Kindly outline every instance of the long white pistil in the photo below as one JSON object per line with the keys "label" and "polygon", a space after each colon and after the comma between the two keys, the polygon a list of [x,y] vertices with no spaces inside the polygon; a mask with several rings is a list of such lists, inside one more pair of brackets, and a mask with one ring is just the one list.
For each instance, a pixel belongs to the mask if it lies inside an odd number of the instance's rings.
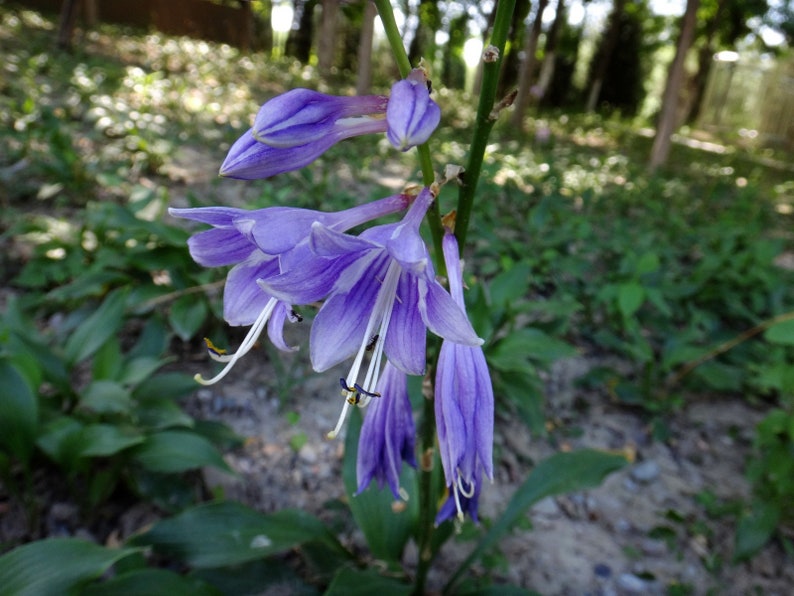
{"label": "long white pistil", "polygon": [[225,362],[225,367],[216,375],[210,379],[204,379],[201,374],[197,374],[193,377],[197,382],[203,385],[211,385],[216,383],[225,377],[239,359],[249,352],[254,345],[261,334],[269,319],[278,301],[275,297],[269,300],[254,322],[237,351],[231,355],[215,355],[211,354],[216,361]]}
{"label": "long white pistil", "polygon": [[[394,305],[401,267],[393,260],[389,265],[370,317],[360,346],[345,382],[351,389],[343,389],[342,394],[345,399],[342,411],[334,429],[327,434],[327,438],[332,439],[337,437],[343,426],[351,401],[362,407],[368,405],[378,381],[380,373],[380,362],[382,358],[385,340]],[[365,354],[376,326],[379,325],[378,337],[372,349],[372,354],[362,387],[365,392],[355,399],[355,386]]]}

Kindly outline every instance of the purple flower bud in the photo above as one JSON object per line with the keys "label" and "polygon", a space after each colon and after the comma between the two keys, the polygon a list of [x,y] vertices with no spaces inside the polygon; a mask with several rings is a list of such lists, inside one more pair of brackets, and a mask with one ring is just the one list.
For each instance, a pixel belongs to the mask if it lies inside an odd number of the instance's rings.
{"label": "purple flower bud", "polygon": [[396,500],[401,498],[399,480],[403,460],[416,468],[415,451],[415,429],[407,387],[407,376],[387,362],[379,381],[377,396],[370,400],[359,439],[357,462],[358,494],[364,491],[373,479],[377,479],[380,489],[387,482]]}
{"label": "purple flower bud", "polygon": [[[440,350],[435,382],[435,409],[439,450],[450,497],[437,515],[437,524],[449,517],[457,510],[457,515],[461,520],[467,512],[476,522],[477,504],[482,474],[493,480],[492,449],[493,437],[494,397],[490,376],[481,346],[462,345],[445,339]],[[462,274],[457,243],[452,234],[446,233],[442,245],[452,298],[463,310],[464,306]]]}
{"label": "purple flower bud", "polygon": [[260,142],[273,147],[284,148],[294,147],[317,141],[333,133],[339,120],[386,113],[388,98],[383,96],[334,96],[298,87],[271,99],[261,107],[255,119],[252,131],[253,137]]}
{"label": "purple flower bud", "polygon": [[412,73],[409,77],[396,83],[392,87],[386,114],[386,119],[388,124],[387,137],[394,147],[405,152],[412,147],[426,142],[439,123],[441,112],[439,106],[430,98],[429,91],[423,76],[417,76]]}

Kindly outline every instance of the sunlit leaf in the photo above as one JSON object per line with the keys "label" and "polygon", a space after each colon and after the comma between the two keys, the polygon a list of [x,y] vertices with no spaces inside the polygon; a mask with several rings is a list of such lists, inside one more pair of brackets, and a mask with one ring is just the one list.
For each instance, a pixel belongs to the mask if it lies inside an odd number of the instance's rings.
{"label": "sunlit leaf", "polygon": [[788,320],[782,321],[768,328],[764,333],[764,338],[769,342],[787,345],[794,345],[794,319],[790,319]]}

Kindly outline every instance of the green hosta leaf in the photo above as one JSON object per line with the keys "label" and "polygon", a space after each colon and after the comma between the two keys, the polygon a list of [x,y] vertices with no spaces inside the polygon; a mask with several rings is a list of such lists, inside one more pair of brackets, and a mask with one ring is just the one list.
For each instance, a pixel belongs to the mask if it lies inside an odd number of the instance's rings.
{"label": "green hosta leaf", "polygon": [[51,459],[63,467],[70,469],[80,454],[81,432],[83,428],[83,424],[77,420],[66,416],[62,416],[48,423],[39,436],[36,442],[37,446]]}
{"label": "green hosta leaf", "polygon": [[19,371],[3,358],[0,362],[0,445],[9,450],[11,454],[23,462],[29,461],[35,443],[38,424],[38,404],[37,397]]}
{"label": "green hosta leaf", "polygon": [[267,516],[235,502],[220,501],[201,505],[158,523],[146,533],[132,538],[131,543],[137,546],[152,546],[155,552],[177,558],[195,568],[211,568],[240,564],[286,551],[311,540],[335,540],[325,526],[316,518],[304,512],[296,510],[282,510]]}
{"label": "green hosta leaf", "polygon": [[770,342],[787,345],[794,345],[794,319],[790,319],[775,324],[767,329],[764,333],[765,339]]}
{"label": "green hosta leaf", "polygon": [[173,304],[170,311],[169,321],[177,336],[184,341],[190,340],[198,331],[204,323],[208,314],[208,310],[206,302],[201,296],[195,295],[185,295],[176,300]]}
{"label": "green hosta leaf", "polygon": [[100,414],[115,413],[128,413],[132,405],[130,391],[114,381],[104,380],[99,380],[91,383],[83,390],[80,396],[80,405]]}
{"label": "green hosta leaf", "polygon": [[84,457],[105,457],[113,455],[123,450],[143,442],[144,438],[141,434],[131,429],[108,424],[92,424],[86,426],[81,430],[78,445],[80,455]]}
{"label": "green hosta leaf", "polygon": [[739,561],[749,558],[761,549],[773,535],[781,513],[779,505],[760,501],[756,501],[753,505],[752,511],[746,513],[740,517],[736,529],[734,560]]}
{"label": "green hosta leaf", "polygon": [[81,591],[81,596],[138,596],[142,595],[151,596],[176,596],[189,594],[193,596],[221,596],[222,592],[208,584],[198,579],[181,576],[173,572],[162,569],[137,569],[119,575],[105,582],[88,586]]}
{"label": "green hosta leaf", "polygon": [[140,406],[137,410],[137,420],[140,425],[151,430],[162,430],[173,427],[182,427],[191,428],[195,425],[193,418],[187,414],[175,403],[168,399],[151,399],[141,401]]}
{"label": "green hosta leaf", "polygon": [[539,329],[531,328],[523,328],[512,333],[500,341],[491,349],[487,351],[486,356],[489,364],[495,368],[507,372],[512,371],[521,372],[527,370],[527,359],[531,359],[546,365],[561,358],[573,356],[576,352],[575,348],[563,341],[548,335]]}
{"label": "green hosta leaf", "polygon": [[137,399],[145,400],[152,399],[175,399],[183,397],[197,390],[200,386],[192,376],[182,373],[169,372],[157,374],[142,381],[133,391],[133,396]]}
{"label": "green hosta leaf", "polygon": [[34,596],[66,594],[81,584],[100,576],[117,561],[138,551],[130,548],[118,549],[108,549],[86,541],[72,538],[56,538],[38,541],[19,547],[0,557],[0,578],[2,578],[2,593],[11,596]]}
{"label": "green hosta leaf", "polygon": [[472,563],[484,554],[515,526],[518,521],[533,504],[548,496],[581,490],[598,486],[605,476],[626,464],[626,459],[622,456],[596,450],[587,449],[568,453],[558,453],[542,461],[530,473],[528,478],[514,495],[503,514],[496,520],[471,553],[458,568],[447,586],[448,589],[457,582]]}
{"label": "green hosta leaf", "polygon": [[126,298],[126,291],[116,290],[107,296],[99,308],[82,323],[67,341],[64,349],[67,361],[73,364],[86,359],[99,349],[106,341],[122,327]]}
{"label": "green hosta leaf", "polygon": [[518,264],[496,276],[489,284],[489,292],[492,304],[499,308],[504,308],[509,306],[527,295],[529,289],[531,270],[528,264],[524,263],[518,263]]}
{"label": "green hosta leaf", "polygon": [[166,359],[147,356],[139,356],[131,359],[125,362],[119,375],[119,382],[128,384],[135,385],[150,377],[154,372],[160,368],[166,363]]}
{"label": "green hosta leaf", "polygon": [[394,578],[385,577],[372,570],[361,570],[350,568],[342,568],[335,576],[324,596],[367,596],[374,594],[381,596],[407,596],[413,592],[413,587]]}
{"label": "green hosta leaf", "polygon": [[356,460],[358,443],[362,422],[360,412],[357,407],[349,419],[345,444],[345,457],[343,467],[343,478],[352,514],[365,536],[371,551],[377,558],[389,561],[400,561],[404,547],[410,538],[418,516],[418,494],[415,470],[404,464],[400,478],[402,487],[406,489],[409,497],[402,511],[396,512],[391,509],[395,499],[389,487],[385,485],[381,491],[374,479],[369,488],[357,496]]}
{"label": "green hosta leaf", "polygon": [[623,317],[628,318],[635,314],[645,300],[645,291],[642,285],[636,282],[627,282],[620,285],[618,289],[618,306]]}
{"label": "green hosta leaf", "polygon": [[93,379],[98,379],[118,380],[118,376],[123,362],[123,357],[121,351],[120,340],[116,337],[110,337],[94,355],[92,362]]}
{"label": "green hosta leaf", "polygon": [[[228,567],[205,568],[192,571],[188,577],[199,579],[219,589],[226,595],[283,594],[291,596],[319,596],[320,592],[315,588],[307,584],[287,565],[282,560],[274,559],[259,559]],[[313,580],[317,579],[314,574],[310,574]],[[306,550],[304,545],[302,552]]]}
{"label": "green hosta leaf", "polygon": [[193,432],[172,430],[160,432],[147,437],[145,443],[135,450],[134,457],[146,469],[154,472],[175,473],[206,466],[212,466],[228,472],[232,472],[213,444],[203,437]]}
{"label": "green hosta leaf", "polygon": [[536,435],[545,435],[546,431],[545,426],[546,418],[544,412],[543,384],[533,367],[529,366],[523,372],[501,372],[494,376],[494,389],[499,398],[505,398],[516,405],[517,410],[532,433]]}
{"label": "green hosta leaf", "polygon": [[660,268],[660,261],[658,255],[652,252],[646,252],[637,260],[635,272],[638,276],[654,272]]}

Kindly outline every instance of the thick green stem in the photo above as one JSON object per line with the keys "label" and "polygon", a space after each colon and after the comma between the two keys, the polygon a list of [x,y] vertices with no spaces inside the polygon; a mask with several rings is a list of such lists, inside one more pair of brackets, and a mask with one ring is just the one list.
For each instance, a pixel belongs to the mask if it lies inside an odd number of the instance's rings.
{"label": "thick green stem", "polygon": [[496,93],[503,53],[515,5],[515,0],[499,0],[496,10],[493,32],[491,36],[490,45],[496,48],[496,52],[486,49],[484,56],[483,73],[481,91],[472,140],[469,152],[469,159],[464,176],[464,182],[459,191],[455,232],[461,252],[464,249],[472,208],[489,135],[495,122],[494,108],[496,101]]}
{"label": "thick green stem", "polygon": [[[401,75],[404,79],[411,72],[412,68],[394,17],[393,9],[389,0],[374,0],[391,48]],[[441,251],[443,232],[438,201],[434,201],[426,217],[430,228],[435,250],[437,269],[440,274],[444,274],[443,260]],[[428,145],[426,143],[417,147],[419,163],[421,168],[424,186],[429,186],[436,180]]]}

